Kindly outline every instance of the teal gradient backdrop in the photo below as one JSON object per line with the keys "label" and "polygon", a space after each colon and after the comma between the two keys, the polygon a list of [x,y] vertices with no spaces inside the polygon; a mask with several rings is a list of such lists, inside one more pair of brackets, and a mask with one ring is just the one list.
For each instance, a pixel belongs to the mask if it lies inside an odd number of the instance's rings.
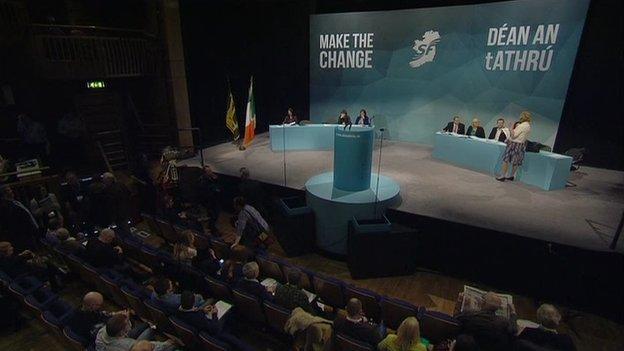
{"label": "teal gradient backdrop", "polygon": [[[487,134],[501,115],[510,124],[517,119],[522,110],[532,111],[534,122],[531,139],[553,146],[556,137],[558,126],[584,23],[589,0],[518,0],[506,2],[473,5],[376,12],[345,13],[314,15],[310,17],[310,115],[313,122],[336,121],[340,110],[347,109],[354,120],[359,110],[365,108],[370,116],[375,116],[374,126],[387,128],[387,136],[392,139],[432,145],[434,132],[441,130],[453,115],[460,115],[467,128],[472,118],[478,117]],[[546,71],[492,71],[485,68],[485,53],[500,50],[545,50],[549,45],[531,45],[535,28],[541,24],[559,24],[557,39],[552,46],[553,54],[550,68]],[[320,34],[374,33],[372,60],[372,68],[320,68]],[[505,24],[509,26],[532,26],[528,45],[487,46],[489,28],[499,28]],[[431,30],[437,31],[440,35],[433,61],[413,69],[409,63],[415,58],[414,41],[422,39],[424,33]]]}

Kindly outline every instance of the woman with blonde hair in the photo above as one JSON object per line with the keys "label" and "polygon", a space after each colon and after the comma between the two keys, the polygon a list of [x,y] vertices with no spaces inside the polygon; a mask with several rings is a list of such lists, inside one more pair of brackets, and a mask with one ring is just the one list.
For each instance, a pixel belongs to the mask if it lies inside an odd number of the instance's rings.
{"label": "woman with blonde hair", "polygon": [[[503,155],[503,162],[500,176],[496,177],[496,180],[501,181],[507,180],[512,181],[514,180],[519,166],[521,166],[523,162],[526,149],[527,139],[530,134],[532,117],[529,111],[523,111],[520,115],[520,119],[518,124],[514,126],[513,130],[511,132],[511,136],[506,141],[507,145]],[[509,166],[510,163],[512,166],[512,171],[511,176],[507,177]]]}
{"label": "woman with blonde hair", "polygon": [[397,334],[388,334],[378,345],[378,351],[426,351],[430,349],[426,344],[428,343],[420,337],[419,321],[414,317],[407,317],[400,325],[397,331]]}
{"label": "woman with blonde hair", "polygon": [[191,265],[193,260],[197,255],[197,250],[194,245],[195,237],[192,231],[188,230],[185,230],[180,233],[180,237],[178,242],[174,245],[173,252],[173,258],[183,263]]}

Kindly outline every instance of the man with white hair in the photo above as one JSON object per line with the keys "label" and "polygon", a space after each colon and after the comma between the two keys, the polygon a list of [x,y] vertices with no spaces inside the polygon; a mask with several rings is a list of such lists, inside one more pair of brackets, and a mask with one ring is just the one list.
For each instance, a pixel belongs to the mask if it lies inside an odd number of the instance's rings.
{"label": "man with white hair", "polygon": [[576,350],[574,343],[570,336],[566,334],[560,334],[557,332],[557,328],[562,318],[560,313],[553,305],[547,304],[542,304],[537,311],[537,322],[539,323],[539,327],[535,328],[525,328],[519,336],[519,338],[530,342],[535,345],[546,348],[550,350],[567,351],[571,351]]}
{"label": "man with white hair", "polygon": [[252,261],[245,264],[242,268],[243,278],[238,281],[235,288],[244,292],[257,297],[264,300],[273,300],[273,295],[258,281],[259,271],[259,267],[257,263]]}

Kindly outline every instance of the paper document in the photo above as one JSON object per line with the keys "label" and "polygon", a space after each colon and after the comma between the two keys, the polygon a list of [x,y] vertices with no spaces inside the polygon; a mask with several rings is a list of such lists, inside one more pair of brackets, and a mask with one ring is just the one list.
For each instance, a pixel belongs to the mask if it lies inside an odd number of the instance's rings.
{"label": "paper document", "polygon": [[219,320],[231,309],[233,305],[223,301],[220,300],[214,304],[217,309],[217,316]]}

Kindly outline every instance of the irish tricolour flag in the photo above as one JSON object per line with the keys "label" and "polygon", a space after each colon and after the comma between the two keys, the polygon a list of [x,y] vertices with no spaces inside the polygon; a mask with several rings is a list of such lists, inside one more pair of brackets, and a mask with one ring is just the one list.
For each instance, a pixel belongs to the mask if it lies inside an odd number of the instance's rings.
{"label": "irish tricolour flag", "polygon": [[255,105],[255,101],[253,93],[253,78],[252,76],[249,91],[249,95],[246,110],[245,133],[244,135],[243,146],[246,147],[251,143],[255,136],[256,118]]}

